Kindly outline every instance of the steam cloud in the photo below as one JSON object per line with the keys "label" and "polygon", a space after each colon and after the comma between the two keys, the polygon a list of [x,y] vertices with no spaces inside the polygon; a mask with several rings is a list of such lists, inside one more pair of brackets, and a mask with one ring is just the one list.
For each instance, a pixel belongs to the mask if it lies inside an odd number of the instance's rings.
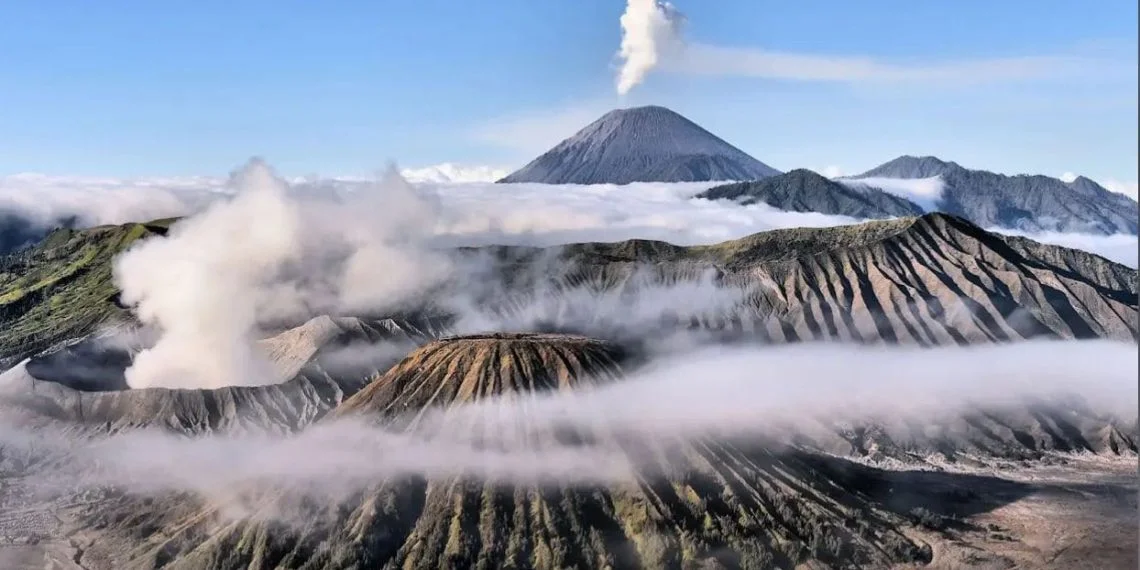
{"label": "steam cloud", "polygon": [[682,39],[681,30],[685,18],[670,3],[659,0],[628,0],[625,11],[620,18],[622,38],[618,55],[622,62],[617,79],[616,87],[619,95],[624,95],[641,83],[645,78],[663,59],[672,55],[676,49],[680,48]]}
{"label": "steam cloud", "polygon": [[254,160],[233,177],[238,194],[172,226],[168,236],[145,240],[116,259],[114,274],[124,302],[134,306],[141,322],[157,327],[161,334],[156,344],[137,355],[126,377],[131,387],[211,387],[268,383],[274,378],[271,368],[252,345],[258,324],[267,318],[319,312],[391,308],[447,276],[447,260],[419,248],[416,239],[432,229],[432,206],[394,174],[342,202],[291,196],[288,188],[261,160]]}

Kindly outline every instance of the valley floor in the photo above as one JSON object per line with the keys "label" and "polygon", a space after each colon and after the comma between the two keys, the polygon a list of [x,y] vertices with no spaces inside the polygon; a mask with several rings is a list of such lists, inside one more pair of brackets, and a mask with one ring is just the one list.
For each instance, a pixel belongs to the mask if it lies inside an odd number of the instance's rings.
{"label": "valley floor", "polygon": [[[934,558],[928,568],[994,568],[1137,569],[1140,549],[1140,518],[1138,514],[1138,464],[1136,456],[1065,456],[1063,462],[966,470],[971,473],[996,477],[996,482],[985,488],[970,489],[982,500],[995,500],[994,507],[963,518],[966,527],[946,532],[915,532],[913,536],[932,545]],[[1012,493],[1020,494],[1025,490],[1024,496],[1008,502],[1002,499]]]}

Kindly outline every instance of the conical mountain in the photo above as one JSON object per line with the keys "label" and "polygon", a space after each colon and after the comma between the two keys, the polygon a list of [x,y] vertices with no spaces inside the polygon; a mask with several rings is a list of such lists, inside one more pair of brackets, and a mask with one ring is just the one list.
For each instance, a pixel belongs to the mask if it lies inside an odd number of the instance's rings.
{"label": "conical mountain", "polygon": [[673,182],[755,180],[779,174],[776,170],[752,157],[674,111],[660,106],[646,106],[611,111],[515,172],[498,181],[507,183],[588,184],[625,184],[633,182]]}
{"label": "conical mountain", "polygon": [[[910,522],[878,497],[888,485],[875,484],[876,471],[850,463],[791,451],[776,452],[757,442],[705,439],[620,437],[602,420],[555,434],[557,446],[591,451],[602,448],[624,460],[624,476],[607,460],[577,466],[597,473],[593,480],[488,478],[472,474],[390,477],[370,482],[342,501],[296,501],[283,488],[261,493],[249,511],[257,515],[235,518],[231,508],[184,495],[161,500],[127,499],[89,514],[91,528],[102,529],[80,557],[80,562],[99,561],[116,568],[222,569],[475,568],[793,568],[812,559],[833,566],[885,567],[892,563],[929,562],[931,551],[899,531]],[[441,410],[445,420],[459,422],[470,418],[460,412],[493,396],[509,396],[521,408],[534,396],[578,389],[617,378],[629,357],[610,343],[564,335],[493,335],[441,340],[424,346],[345,403],[333,422],[356,417],[423,435],[413,419]],[[526,443],[533,465],[550,463],[548,441]],[[461,424],[451,435],[475,427]],[[270,515],[288,511],[288,521]],[[455,454],[460,463],[469,451]],[[478,440],[479,450],[492,442]]]}
{"label": "conical mountain", "polygon": [[957,163],[952,161],[945,161],[935,156],[918,156],[904,155],[880,165],[859,175],[851,178],[868,178],[873,177],[906,179],[927,178],[944,175],[956,171],[965,169]]}
{"label": "conical mountain", "polygon": [[[612,379],[620,373],[620,363],[628,356],[626,351],[616,344],[576,335],[513,333],[492,334],[446,338],[429,343],[414,352],[339,407],[336,414],[378,413],[387,417],[407,409],[446,408],[514,393],[534,393],[574,389],[582,382],[593,383]],[[441,381],[441,374],[446,374],[446,381]]]}

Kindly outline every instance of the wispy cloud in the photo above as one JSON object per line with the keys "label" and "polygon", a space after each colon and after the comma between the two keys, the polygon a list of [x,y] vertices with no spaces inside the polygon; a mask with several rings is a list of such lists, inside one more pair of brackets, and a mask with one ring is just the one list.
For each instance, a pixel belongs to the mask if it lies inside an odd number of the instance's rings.
{"label": "wispy cloud", "polygon": [[1100,76],[1135,77],[1135,59],[1101,51],[1097,53],[1077,50],[1057,53],[970,59],[928,60],[887,60],[864,55],[799,53],[768,49],[758,46],[728,46],[688,41],[683,36],[683,15],[670,4],[653,0],[629,0],[621,21],[623,36],[620,54],[625,61],[617,81],[618,93],[623,94],[643,80],[652,70],[698,76],[747,77],[776,80],[862,84],[905,84],[935,87],[958,87],[985,84]]}
{"label": "wispy cloud", "polygon": [[967,60],[891,62],[865,56],[790,53],[750,47],[729,47],[704,44],[688,44],[679,57],[664,62],[662,70],[693,75],[750,77],[782,80],[853,83],[916,83],[960,86],[987,83],[1072,77],[1108,70],[1115,66],[1114,62],[1082,56],[1062,55],[1041,55]]}

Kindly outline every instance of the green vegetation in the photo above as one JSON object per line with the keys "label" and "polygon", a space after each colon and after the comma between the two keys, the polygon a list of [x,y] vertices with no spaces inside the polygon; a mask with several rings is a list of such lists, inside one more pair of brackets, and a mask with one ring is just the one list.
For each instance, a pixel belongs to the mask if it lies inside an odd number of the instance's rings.
{"label": "green vegetation", "polygon": [[0,365],[7,366],[61,341],[88,334],[103,324],[125,315],[115,304],[116,289],[112,277],[113,258],[138,240],[164,232],[163,225],[128,224],[121,226],[102,226],[80,231],[62,229],[51,233],[37,246],[0,259]]}

